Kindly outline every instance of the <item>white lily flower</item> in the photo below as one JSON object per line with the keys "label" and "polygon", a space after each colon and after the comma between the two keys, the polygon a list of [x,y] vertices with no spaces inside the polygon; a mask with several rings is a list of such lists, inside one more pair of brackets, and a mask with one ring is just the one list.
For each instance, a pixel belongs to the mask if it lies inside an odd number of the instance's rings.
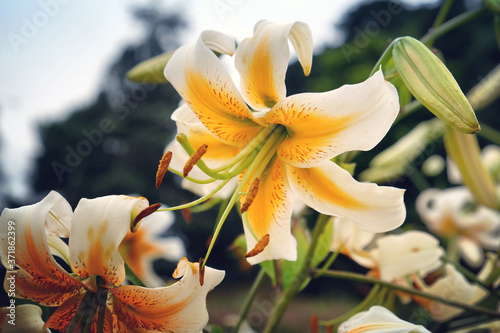
{"label": "white lily flower", "polygon": [[373,306],[367,311],[361,312],[355,315],[345,322],[341,324],[337,332],[340,333],[432,333],[424,327],[420,325],[415,325],[400,319],[386,308],[379,306]]}
{"label": "white lily flower", "polygon": [[500,231],[500,214],[496,211],[484,206],[479,206],[472,209],[467,209],[468,205],[473,203],[473,197],[467,188],[463,187],[457,187],[444,190],[433,189],[429,189],[421,193],[417,200],[416,205],[417,210],[422,220],[430,230],[438,236],[447,237],[457,237],[459,253],[468,264],[473,267],[478,267],[484,262],[484,257],[483,248],[489,250],[496,251],[500,245],[500,237],[497,236]]}

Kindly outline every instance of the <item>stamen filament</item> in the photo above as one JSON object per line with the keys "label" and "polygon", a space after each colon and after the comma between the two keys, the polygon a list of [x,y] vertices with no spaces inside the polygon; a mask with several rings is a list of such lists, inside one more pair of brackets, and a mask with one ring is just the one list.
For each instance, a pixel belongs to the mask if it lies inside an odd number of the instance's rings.
{"label": "stamen filament", "polygon": [[66,330],[66,333],[72,333],[77,326],[81,319],[82,315],[86,313],[88,308],[87,303],[90,301],[94,294],[90,292],[86,292],[73,317]]}
{"label": "stamen filament", "polygon": [[194,201],[182,205],[160,209],[157,211],[170,211],[183,209],[191,207],[204,202],[205,201],[209,199],[224,187],[231,179],[227,179],[222,182],[222,183],[209,193],[202,197]]}
{"label": "stamen filament", "polygon": [[[225,221],[236,201],[243,191],[243,189],[251,178],[252,176],[257,177],[257,175],[254,175],[256,169],[260,169],[264,170],[268,163],[275,154],[279,146],[287,136],[287,132],[285,131],[285,127],[277,126],[273,129],[273,133],[265,142],[255,158],[250,165],[241,179],[229,202],[220,218],[203,262],[202,267],[204,267],[209,257],[219,233]],[[249,229],[254,237],[258,240],[258,239],[250,227]]]}
{"label": "stamen filament", "polygon": [[217,172],[223,171],[229,169],[242,159],[246,157],[251,152],[259,146],[262,146],[266,138],[271,135],[277,125],[274,124],[266,128],[263,128],[233,159],[229,162],[217,168],[212,169],[212,171]]}
{"label": "stamen filament", "polygon": [[[188,176],[183,178],[197,184],[208,184],[213,182],[217,180],[218,179],[213,178],[207,179],[198,179]],[[183,177],[183,173],[177,170],[171,168],[167,169],[171,172],[180,176]]]}

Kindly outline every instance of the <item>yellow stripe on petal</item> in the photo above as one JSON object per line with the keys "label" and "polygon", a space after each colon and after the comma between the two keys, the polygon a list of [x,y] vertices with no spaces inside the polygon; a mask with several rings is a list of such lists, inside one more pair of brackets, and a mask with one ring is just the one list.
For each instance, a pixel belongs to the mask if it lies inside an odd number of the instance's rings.
{"label": "yellow stripe on petal", "polygon": [[167,332],[200,332],[208,322],[208,314],[206,308],[206,294],[221,282],[224,276],[224,272],[205,266],[204,285],[200,285],[198,264],[189,263],[185,257],[179,261],[176,272],[178,277],[183,277],[180,281],[170,286],[161,288],[146,288],[128,285],[110,289],[114,299],[113,304],[113,311],[118,321],[118,325],[127,327],[135,332],[139,329]]}
{"label": "yellow stripe on petal", "polygon": [[248,259],[251,264],[255,264],[264,260],[277,259],[295,260],[296,254],[295,240],[291,234],[291,217],[293,210],[293,195],[287,180],[286,170],[285,166],[279,159],[275,159],[273,164],[269,171],[261,176],[256,196],[244,216],[252,232],[246,229],[247,248],[250,249],[254,248],[258,240],[267,234],[270,236],[270,240],[263,252],[256,256]]}
{"label": "yellow stripe on petal", "polygon": [[295,191],[306,204],[320,213],[348,218],[361,230],[369,232],[385,232],[399,227],[407,216],[403,199],[404,190],[367,183],[358,183],[348,172],[332,162],[328,161],[318,166],[313,168],[298,168],[291,166],[287,166],[287,172],[289,181]]}
{"label": "yellow stripe on petal", "polygon": [[243,146],[255,136],[265,124],[255,117],[244,101],[221,62],[205,45],[201,39],[194,45],[183,47],[176,51],[165,68],[165,75],[185,101],[211,133],[227,144],[234,146]]}
{"label": "yellow stripe on petal", "polygon": [[81,199],[75,210],[71,230],[71,236],[69,240],[70,262],[74,272],[83,279],[96,275],[102,277],[107,285],[119,285],[125,280],[125,273],[124,262],[118,250],[119,246],[129,230],[131,221],[135,218],[132,212],[139,212],[148,206],[148,200],[141,198],[117,195],[101,197],[94,199]]}
{"label": "yellow stripe on petal", "polygon": [[386,135],[398,113],[399,107],[397,92],[391,84],[384,81],[383,74],[379,71],[363,83],[352,85],[345,85],[338,89],[323,93],[307,93],[294,95],[287,98],[274,106],[265,116],[266,121],[271,124],[283,124],[287,129],[289,136],[279,149],[278,156],[288,164],[298,167],[307,168],[316,166],[342,153],[353,150],[370,150]]}
{"label": "yellow stripe on petal", "polygon": [[241,87],[244,97],[252,107],[259,110],[271,107],[286,97],[285,77],[290,56],[288,43],[289,39],[296,50],[299,61],[303,67],[305,75],[309,74],[312,62],[312,36],[309,28],[305,23],[297,22],[286,24],[281,24],[262,20],[257,23],[254,29],[254,37],[243,40],[238,47],[235,58],[235,65],[241,76]]}

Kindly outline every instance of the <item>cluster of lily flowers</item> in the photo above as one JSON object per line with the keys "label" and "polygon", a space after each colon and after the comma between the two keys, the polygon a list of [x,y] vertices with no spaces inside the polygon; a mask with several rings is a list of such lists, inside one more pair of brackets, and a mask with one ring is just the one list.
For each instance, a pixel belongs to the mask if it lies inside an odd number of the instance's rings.
{"label": "cluster of lily flowers", "polygon": [[[230,211],[236,206],[240,212],[247,247],[246,260],[253,265],[269,260],[297,260],[297,242],[292,233],[292,217],[307,206],[331,219],[332,233],[330,251],[344,254],[369,271],[369,277],[469,304],[477,304],[490,293],[488,282],[499,268],[493,251],[484,256],[484,249],[498,251],[500,216],[496,210],[479,205],[466,209],[475,200],[466,187],[422,192],[416,204],[422,220],[436,236],[458,239],[459,254],[473,267],[483,267],[477,277],[481,284],[471,282],[451,264],[443,263],[444,250],[435,236],[422,231],[408,231],[397,234],[382,234],[402,226],[406,216],[403,189],[356,181],[343,157],[347,152],[370,150],[381,141],[393,124],[400,111],[398,93],[379,68],[364,82],[321,93],[306,93],[287,96],[284,82],[290,56],[289,41],[293,47],[306,77],[311,69],[313,48],[311,30],[302,21],[286,25],[262,20],[256,24],[253,37],[244,39],[237,47],[233,38],[214,31],[204,31],[195,44],[181,47],[172,54],[164,70],[164,75],[182,97],[182,103],[172,116],[177,125],[178,135],[167,147],[158,169],[155,186],[160,187],[165,173],[169,170],[183,177],[183,186],[201,196],[196,201],[176,207],[163,207],[159,204],[150,205],[146,198],[120,195],[81,200],[74,210],[62,196],[53,191],[35,205],[4,210],[0,218],[1,258],[8,271],[16,271],[16,298],[30,300],[42,306],[55,308],[46,321],[41,320],[41,307],[31,304],[17,306],[18,325],[15,329],[7,323],[8,309],[2,309],[2,331],[18,330],[24,325],[24,331],[101,332],[201,332],[208,322],[206,294],[223,281],[224,272],[205,265],[219,233]],[[170,217],[168,210],[187,209],[213,198],[226,198],[227,204],[219,220],[205,258],[189,262],[182,244],[155,238]],[[340,325],[339,332],[429,332],[426,328],[401,320],[384,307],[374,306],[367,311],[361,312]],[[437,321],[445,321],[462,313],[462,309],[400,291],[399,296],[403,302],[416,301]],[[168,286],[152,270],[152,259],[163,256],[179,261],[173,277],[180,280]],[[241,80],[239,90],[218,54],[234,56],[235,68]],[[15,226],[15,266],[9,266],[8,253],[9,226]],[[373,288],[372,299],[380,296],[381,288]]]}

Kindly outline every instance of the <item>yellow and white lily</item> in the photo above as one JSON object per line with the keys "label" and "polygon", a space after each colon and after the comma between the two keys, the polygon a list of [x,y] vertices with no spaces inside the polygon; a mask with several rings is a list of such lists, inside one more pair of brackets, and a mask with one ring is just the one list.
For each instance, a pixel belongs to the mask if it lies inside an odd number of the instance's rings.
{"label": "yellow and white lily", "polygon": [[[297,255],[295,238],[291,235],[290,224],[293,209],[294,195],[298,195],[307,205],[321,213],[349,218],[361,229],[372,232],[384,232],[400,226],[405,218],[403,190],[358,182],[346,171],[329,160],[346,151],[371,149],[384,137],[398,114],[399,108],[397,91],[379,71],[362,83],[344,86],[338,89],[322,93],[305,93],[287,97],[284,80],[290,56],[288,40],[294,47],[305,74],[309,74],[312,63],[312,37],[308,26],[301,22],[287,24],[261,21],[256,24],[253,37],[245,39],[240,43],[235,55],[235,66],[241,77],[241,94],[222,63],[206,44],[207,40],[202,35],[195,44],[182,47],[175,52],[165,68],[164,74],[188,105],[178,109],[174,116],[180,126],[178,139],[190,155],[199,155],[196,149],[201,146],[207,152],[196,165],[214,180],[222,181],[218,189],[232,178],[239,177],[239,183],[230,202],[230,206],[240,199],[248,248],[252,249],[261,239],[269,237],[269,241],[261,253],[247,260],[253,264],[270,259],[296,260]],[[211,45],[231,45],[227,36],[212,33]],[[218,47],[219,52],[229,47]]]}
{"label": "yellow and white lily", "polygon": [[[184,258],[180,260],[174,277],[182,280],[168,287],[154,289],[122,284],[125,279],[124,261],[117,249],[139,213],[149,206],[147,199],[124,196],[109,196],[92,199],[82,199],[73,213],[68,202],[56,192],[52,192],[37,204],[13,209],[5,209],[0,217],[0,254],[4,265],[9,265],[9,270],[16,269],[16,297],[28,299],[44,306],[59,306],[43,327],[66,331],[68,327],[88,332],[97,330],[107,332],[165,331],[188,332],[198,332],[206,325],[208,318],[205,303],[206,293],[223,280],[224,272],[205,267],[204,284],[200,280],[200,270],[197,264],[190,263]],[[8,249],[9,226],[14,227],[16,234],[16,263],[8,263]],[[53,254],[62,258],[71,268],[72,273],[63,268],[55,259]],[[69,246],[60,239],[69,236]]]}
{"label": "yellow and white lily", "polygon": [[500,248],[500,238],[497,236],[500,231],[500,214],[496,211],[482,205],[475,205],[473,196],[467,187],[456,187],[443,190],[435,189],[428,189],[422,192],[417,199],[416,204],[416,208],[422,220],[431,231],[439,236],[447,238],[451,241],[456,242],[459,254],[471,267],[480,267],[484,260],[484,249],[496,251]]}
{"label": "yellow and white lily", "polygon": [[382,306],[373,306],[367,311],[361,312],[355,315],[345,322],[341,324],[337,333],[415,333],[431,333],[427,329],[420,325],[416,325],[402,320],[390,311]]}
{"label": "yellow and white lily", "polygon": [[160,259],[175,262],[186,256],[186,251],[183,243],[180,237],[171,236],[167,237],[161,237],[161,234],[166,232],[172,225],[175,219],[173,212],[157,212],[144,218],[139,228],[133,232],[129,230],[119,246],[119,251],[126,263],[138,278],[148,287],[159,287],[165,285],[165,281],[157,275],[153,268],[154,261]]}

